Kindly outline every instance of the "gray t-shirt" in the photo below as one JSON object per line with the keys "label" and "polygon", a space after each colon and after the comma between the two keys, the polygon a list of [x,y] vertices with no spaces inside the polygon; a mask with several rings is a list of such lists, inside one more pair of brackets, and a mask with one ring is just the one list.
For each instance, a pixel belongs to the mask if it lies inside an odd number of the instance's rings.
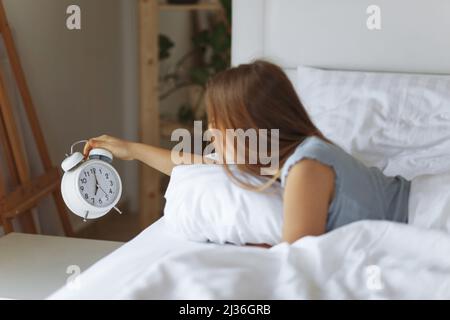
{"label": "gray t-shirt", "polygon": [[377,168],[369,168],[337,146],[326,142],[318,137],[308,137],[299,145],[283,166],[281,176],[281,182],[284,187],[290,168],[304,158],[313,159],[331,167],[335,173],[335,191],[333,200],[329,208],[326,229],[329,231],[350,223],[361,220],[385,220],[408,223],[408,207],[410,187],[410,182],[400,176],[390,177],[386,176]]}

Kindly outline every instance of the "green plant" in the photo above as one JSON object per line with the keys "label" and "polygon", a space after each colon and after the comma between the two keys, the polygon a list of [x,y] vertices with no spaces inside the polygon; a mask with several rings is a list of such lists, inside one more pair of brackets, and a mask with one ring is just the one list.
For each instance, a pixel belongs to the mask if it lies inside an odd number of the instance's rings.
{"label": "green plant", "polygon": [[[203,98],[204,89],[209,78],[219,72],[229,67],[231,54],[231,0],[220,0],[225,13],[223,19],[214,22],[210,28],[201,31],[193,35],[192,39],[193,49],[181,57],[170,71],[162,76],[160,80],[168,89],[164,90],[160,95],[161,100],[166,98],[178,90],[185,87],[197,85],[203,88],[196,102],[192,105],[185,103],[179,108],[178,119],[183,122],[191,122],[198,114]],[[159,55],[161,59],[167,59],[170,55],[170,51],[174,46],[173,42],[167,36],[161,35],[159,40],[160,50]],[[189,67],[186,67],[187,63],[192,61],[195,56],[197,58],[196,63]],[[205,111],[200,117],[205,118]]]}
{"label": "green plant", "polygon": [[174,43],[168,36],[160,34],[159,37],[159,60],[164,60],[170,57],[170,50],[174,47]]}

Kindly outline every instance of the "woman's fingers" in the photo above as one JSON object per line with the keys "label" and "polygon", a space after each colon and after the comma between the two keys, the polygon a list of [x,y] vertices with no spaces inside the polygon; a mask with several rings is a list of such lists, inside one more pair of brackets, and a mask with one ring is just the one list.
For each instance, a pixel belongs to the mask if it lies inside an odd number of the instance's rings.
{"label": "woman's fingers", "polygon": [[95,148],[101,148],[110,151],[115,157],[126,160],[130,158],[128,145],[129,145],[127,141],[122,140],[112,137],[105,135],[103,135],[98,137],[89,139],[84,148],[83,153],[86,158],[90,151]]}
{"label": "woman's fingers", "polygon": [[85,144],[83,152],[83,153],[86,157],[90,151],[94,148],[99,148],[103,145],[102,141],[97,138],[91,138],[93,139],[89,139],[87,143]]}
{"label": "woman's fingers", "polygon": [[83,155],[86,157],[92,148],[89,142],[90,141],[87,141],[84,147],[83,151]]}

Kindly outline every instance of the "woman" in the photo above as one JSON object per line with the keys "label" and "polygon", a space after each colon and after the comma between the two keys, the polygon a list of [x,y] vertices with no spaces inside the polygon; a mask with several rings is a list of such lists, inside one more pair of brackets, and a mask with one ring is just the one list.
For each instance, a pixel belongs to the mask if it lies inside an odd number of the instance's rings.
{"label": "woman", "polygon": [[[279,129],[279,161],[281,169],[273,173],[271,183],[279,178],[284,189],[284,223],[282,233],[282,240],[291,243],[307,235],[317,236],[352,222],[366,219],[387,220],[406,223],[408,218],[408,205],[410,182],[399,176],[387,177],[379,169],[367,167],[340,148],[329,141],[312,123],[293,86],[280,67],[265,61],[256,61],[250,64],[241,65],[218,74],[209,81],[205,97],[210,127],[223,131],[227,129]],[[108,149],[117,157],[126,160],[136,159],[170,176],[173,166],[170,151],[147,145],[125,141],[107,136],[90,139],[85,148],[85,155],[91,148],[98,147]],[[265,164],[258,162],[237,165],[240,170],[258,176]],[[257,186],[247,185],[231,172],[225,164],[232,179],[246,187],[261,189]],[[228,150],[221,146],[217,146],[217,150]]]}

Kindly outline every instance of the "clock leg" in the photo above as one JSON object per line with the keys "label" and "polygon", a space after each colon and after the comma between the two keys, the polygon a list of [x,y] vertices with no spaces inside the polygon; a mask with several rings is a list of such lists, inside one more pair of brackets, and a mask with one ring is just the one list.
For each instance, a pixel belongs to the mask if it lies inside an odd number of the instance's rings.
{"label": "clock leg", "polygon": [[86,222],[88,218],[89,211],[86,211],[86,213],[84,217],[83,222]]}
{"label": "clock leg", "polygon": [[115,210],[120,214],[122,214],[122,211],[116,207],[112,208]]}

